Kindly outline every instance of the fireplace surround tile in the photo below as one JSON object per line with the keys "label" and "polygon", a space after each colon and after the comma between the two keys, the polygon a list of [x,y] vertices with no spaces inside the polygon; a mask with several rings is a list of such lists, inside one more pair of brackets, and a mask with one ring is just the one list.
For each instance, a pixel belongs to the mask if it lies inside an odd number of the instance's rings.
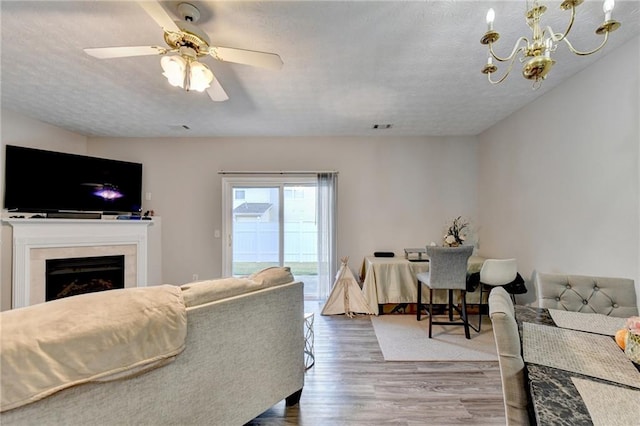
{"label": "fireplace surround tile", "polygon": [[12,308],[22,307],[45,301],[45,283],[46,259],[59,258],[102,256],[121,254],[125,254],[125,288],[147,286],[147,242],[149,221],[86,220],[44,219],[4,219],[13,227],[13,251]]}
{"label": "fireplace surround tile", "polygon": [[46,290],[46,261],[52,259],[59,259],[121,255],[125,255],[125,288],[132,288],[137,287],[137,247],[134,243],[128,245],[79,246],[72,247],[36,248],[30,249],[30,305],[44,302]]}

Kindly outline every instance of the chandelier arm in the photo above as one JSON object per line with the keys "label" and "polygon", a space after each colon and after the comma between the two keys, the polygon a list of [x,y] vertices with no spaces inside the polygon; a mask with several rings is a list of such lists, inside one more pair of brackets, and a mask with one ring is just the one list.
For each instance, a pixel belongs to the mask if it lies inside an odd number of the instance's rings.
{"label": "chandelier arm", "polygon": [[510,72],[511,71],[507,71],[499,80],[496,81],[493,81],[491,78],[491,73],[487,73],[487,77],[489,82],[494,85],[498,84],[505,80],[508,76]]}
{"label": "chandelier arm", "polygon": [[493,49],[493,43],[489,43],[489,50],[493,58],[501,62],[512,61],[512,62],[518,52],[525,48],[519,44],[523,41],[528,45],[529,41],[525,36],[519,38],[516,42],[512,51],[510,55],[504,58],[498,56]]}
{"label": "chandelier arm", "polygon": [[590,51],[579,51],[574,48],[568,39],[564,38],[563,41],[567,44],[570,51],[577,55],[581,56],[585,56],[590,55],[597,52],[603,48],[607,42],[608,40],[609,32],[607,31],[601,44],[596,48]]}
{"label": "chandelier arm", "polygon": [[548,26],[547,25],[547,29],[551,35],[551,37],[556,43],[560,42],[566,38],[571,30],[574,22],[575,16],[575,6],[571,5],[571,15],[570,20],[565,31],[562,33],[556,33]]}
{"label": "chandelier arm", "polygon": [[487,73],[487,77],[489,82],[492,84],[498,84],[505,80],[507,78],[511,71],[515,62],[516,54],[519,51],[524,49],[523,47],[519,47],[521,48],[517,50],[512,53],[509,65],[505,73],[499,80],[495,81],[494,82],[491,78],[491,73]]}

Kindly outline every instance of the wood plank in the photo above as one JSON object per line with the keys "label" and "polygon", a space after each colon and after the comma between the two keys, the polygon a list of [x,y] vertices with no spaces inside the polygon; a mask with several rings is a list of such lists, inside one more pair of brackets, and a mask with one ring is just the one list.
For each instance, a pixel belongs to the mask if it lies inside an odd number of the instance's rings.
{"label": "wood plank", "polygon": [[293,407],[286,407],[282,401],[246,425],[370,425],[383,424],[406,425],[505,425],[505,420],[498,362],[385,362],[379,347],[369,316],[362,315],[352,319],[342,315],[330,316],[319,315],[322,307],[318,302],[305,302],[306,312],[315,312],[315,365],[305,373],[305,384],[300,403]]}

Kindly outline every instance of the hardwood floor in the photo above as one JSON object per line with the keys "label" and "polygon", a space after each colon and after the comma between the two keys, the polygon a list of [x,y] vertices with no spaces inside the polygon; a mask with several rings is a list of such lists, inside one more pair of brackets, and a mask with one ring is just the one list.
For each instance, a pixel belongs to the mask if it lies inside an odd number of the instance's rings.
{"label": "hardwood floor", "polygon": [[379,347],[369,316],[362,315],[352,319],[343,315],[333,316],[320,316],[322,306],[316,302],[305,302],[305,312],[315,312],[315,365],[305,373],[305,384],[300,403],[296,406],[287,408],[283,400],[247,425],[448,425],[454,424],[477,425],[505,425],[505,420],[498,362],[385,362]]}

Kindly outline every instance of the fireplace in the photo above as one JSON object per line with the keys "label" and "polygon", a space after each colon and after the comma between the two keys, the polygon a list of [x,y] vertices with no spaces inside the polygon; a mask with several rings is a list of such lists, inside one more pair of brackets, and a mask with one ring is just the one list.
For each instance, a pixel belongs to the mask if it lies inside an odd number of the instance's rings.
{"label": "fireplace", "polygon": [[54,300],[75,295],[121,288],[125,288],[125,255],[115,255],[113,256],[101,256],[55,259],[46,259],[45,284],[45,295],[46,301]]}
{"label": "fireplace", "polygon": [[[39,218],[33,219],[10,218],[2,220],[12,226],[13,240],[12,308],[18,308],[45,302],[56,297],[48,294],[47,285],[48,265],[56,265],[52,260],[62,260],[110,257],[114,256],[124,258],[124,278],[118,280],[124,283],[124,289],[147,286],[147,229],[154,221],[93,220],[85,219],[80,220]],[[73,284],[73,280],[67,283],[75,291],[82,287],[86,289],[96,286],[122,288],[122,284],[104,283],[99,282],[105,277],[90,277],[87,282]],[[71,265],[64,265],[59,269],[64,270],[74,266],[75,261],[71,260]],[[106,281],[115,281],[114,277],[107,277]]]}

